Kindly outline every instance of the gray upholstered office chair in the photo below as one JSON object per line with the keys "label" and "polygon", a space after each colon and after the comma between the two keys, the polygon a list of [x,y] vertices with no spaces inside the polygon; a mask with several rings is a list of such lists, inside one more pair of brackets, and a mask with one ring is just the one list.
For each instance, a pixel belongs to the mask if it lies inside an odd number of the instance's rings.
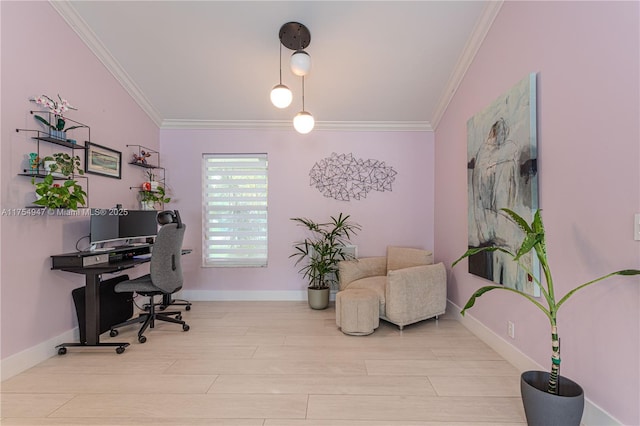
{"label": "gray upholstered office chair", "polygon": [[147,328],[154,328],[156,319],[173,323],[181,324],[184,331],[189,331],[189,326],[182,320],[180,311],[166,312],[159,312],[156,308],[155,296],[163,296],[173,294],[182,288],[183,280],[181,264],[182,246],[186,225],[181,222],[178,210],[175,211],[164,211],[158,214],[158,222],[162,224],[154,241],[150,265],[150,274],[131,280],[124,281],[115,285],[115,292],[135,292],[141,295],[150,297],[149,309],[137,317],[111,327],[110,334],[114,338],[118,333],[117,328],[136,323],[143,323],[138,333],[138,342],[143,343],[147,340],[143,334]]}

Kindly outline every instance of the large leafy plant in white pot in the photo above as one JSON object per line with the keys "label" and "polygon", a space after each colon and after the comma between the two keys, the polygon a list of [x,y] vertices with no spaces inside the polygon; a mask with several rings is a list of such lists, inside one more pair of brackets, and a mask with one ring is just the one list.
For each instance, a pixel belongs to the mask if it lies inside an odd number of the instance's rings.
{"label": "large leafy plant in white pot", "polygon": [[[540,211],[535,211],[532,223],[528,224],[521,216],[509,209],[501,209],[524,232],[524,238],[516,254],[502,247],[486,247],[470,249],[454,262],[453,267],[463,259],[484,251],[499,251],[507,254],[531,277],[540,290],[543,303],[534,297],[517,289],[498,285],[483,286],[473,293],[461,311],[462,315],[475,304],[477,299],[486,293],[495,290],[502,290],[514,293],[529,301],[542,311],[550,323],[551,333],[551,372],[528,371],[521,374],[521,388],[524,406],[528,424],[545,426],[556,425],[562,426],[579,425],[584,407],[584,395],[581,387],[567,378],[560,375],[560,341],[557,324],[557,315],[559,310],[576,292],[613,276],[632,276],[640,274],[640,270],[630,269],[616,271],[579,285],[571,290],[561,298],[557,299],[546,250],[545,232]],[[537,256],[544,278],[544,283],[521,260],[523,256],[533,250]]]}

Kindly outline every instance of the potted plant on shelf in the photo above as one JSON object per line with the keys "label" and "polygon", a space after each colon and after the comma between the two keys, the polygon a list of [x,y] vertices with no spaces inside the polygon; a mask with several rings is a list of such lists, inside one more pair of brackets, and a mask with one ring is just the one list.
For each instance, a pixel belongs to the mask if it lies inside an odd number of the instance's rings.
{"label": "potted plant on shelf", "polygon": [[166,203],[170,202],[171,198],[166,195],[165,187],[161,185],[158,186],[156,190],[151,190],[151,186],[149,182],[144,182],[140,194],[141,208],[144,210],[155,210],[156,205],[162,207]]}
{"label": "potted plant on shelf", "polygon": [[308,281],[308,301],[311,309],[324,309],[329,305],[330,284],[337,281],[338,262],[342,260],[348,260],[353,257],[343,251],[342,247],[350,242],[350,238],[355,235],[362,228],[356,223],[349,221],[350,216],[340,213],[337,218],[332,216],[330,221],[326,223],[318,223],[306,218],[291,218],[300,226],[304,227],[310,234],[307,238],[294,244],[295,252],[288,257],[297,258],[295,266],[304,260],[308,261],[299,271]]}
{"label": "potted plant on shelf", "polygon": [[39,115],[34,115],[34,118],[46,126],[47,129],[50,136],[56,139],[66,140],[66,132],[73,129],[84,127],[84,125],[78,125],[65,128],[66,122],[64,115],[68,110],[78,110],[74,107],[65,99],[61,98],[58,93],[58,101],[55,101],[50,97],[46,95],[40,95],[30,99],[33,102],[44,107],[48,108],[49,117],[54,116],[48,120]]}
{"label": "potted plant on shelf", "polygon": [[[545,233],[540,210],[535,211],[532,223],[528,224],[521,216],[509,209],[501,209],[526,234],[516,254],[501,247],[471,248],[451,265],[454,266],[463,259],[484,251],[499,251],[505,253],[525,271],[539,288],[546,305],[542,304],[532,296],[516,289],[498,285],[484,286],[475,291],[461,311],[462,315],[475,304],[477,298],[492,290],[505,290],[519,295],[531,302],[543,312],[549,321],[551,328],[552,363],[550,372],[534,371],[527,371],[521,374],[521,392],[528,425],[579,425],[584,407],[584,395],[581,387],[567,378],[560,375],[560,340],[557,328],[557,314],[559,309],[577,291],[613,276],[631,276],[640,274],[640,270],[630,269],[613,272],[580,285],[574,288],[557,301],[546,251]],[[522,262],[521,257],[534,250],[544,276],[544,283]]]}
{"label": "potted plant on shelf", "polygon": [[147,181],[143,185],[149,184],[151,192],[152,191],[157,191],[159,186],[160,186],[160,182],[156,180],[156,175],[153,170],[154,169],[147,169],[145,172],[146,178],[147,176]]}
{"label": "potted plant on shelf", "polygon": [[42,159],[42,163],[45,173],[52,174],[55,176],[61,176],[68,177],[75,174],[84,175],[84,171],[80,168],[81,164],[80,156],[72,156],[67,153],[56,153],[51,156],[47,156]]}
{"label": "potted plant on shelf", "polygon": [[31,182],[36,188],[35,192],[37,198],[34,204],[40,206],[52,209],[62,208],[76,210],[80,206],[85,206],[87,194],[79,183],[73,179],[55,181],[54,176],[61,177],[73,177],[76,173],[83,176],[84,172],[80,167],[81,163],[79,156],[72,156],[67,153],[56,153],[51,156],[44,157],[41,162],[47,174],[42,181],[36,183],[36,176],[32,177]]}
{"label": "potted plant on shelf", "polygon": [[[55,182],[53,177],[50,173],[40,182],[33,182],[36,188],[36,194],[38,198],[33,204],[51,209],[66,209],[77,210],[79,206],[85,206],[87,194],[79,184],[75,180],[71,179]],[[61,184],[56,182],[62,182]]]}

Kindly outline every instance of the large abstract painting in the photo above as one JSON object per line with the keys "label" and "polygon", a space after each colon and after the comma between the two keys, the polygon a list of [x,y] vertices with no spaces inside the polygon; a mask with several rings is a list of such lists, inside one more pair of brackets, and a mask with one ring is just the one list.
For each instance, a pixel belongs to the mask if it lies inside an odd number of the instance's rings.
{"label": "large abstract painting", "polygon": [[[531,219],[533,212],[538,206],[536,112],[536,74],[532,73],[473,117],[467,121],[468,153],[468,247],[500,246],[515,254],[523,238],[521,232],[500,209],[509,208],[527,219]],[[531,277],[506,254],[496,251],[480,253],[469,258],[469,272],[505,286],[518,289],[537,296],[540,292]],[[523,260],[534,274],[539,275],[537,260],[531,253]]]}

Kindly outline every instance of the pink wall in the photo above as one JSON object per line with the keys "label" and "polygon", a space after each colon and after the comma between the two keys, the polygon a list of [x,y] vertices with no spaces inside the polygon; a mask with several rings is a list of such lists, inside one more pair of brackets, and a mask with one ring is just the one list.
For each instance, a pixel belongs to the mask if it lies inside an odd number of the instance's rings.
{"label": "pink wall", "polygon": [[[202,291],[286,292],[302,292],[305,286],[290,260],[291,242],[301,236],[289,218],[300,214],[321,220],[340,211],[351,214],[365,229],[356,240],[362,256],[382,254],[387,243],[433,248],[433,201],[434,193],[433,132],[317,132],[303,137],[292,131],[160,131],[47,2],[0,2],[2,56],[1,81],[1,161],[2,209],[22,208],[34,200],[33,189],[28,178],[18,176],[27,154],[35,149],[35,143],[25,134],[15,132],[15,128],[38,127],[28,111],[35,106],[27,100],[37,94],[63,95],[79,108],[68,116],[91,126],[92,142],[122,151],[125,163],[132,152],[125,144],[141,144],[151,148],[162,147],[163,165],[167,167],[167,181],[175,199],[168,207],[179,208],[190,227],[185,244],[195,248],[195,253],[185,258],[186,280],[185,290]],[[83,277],[50,270],[50,255],[75,250],[77,240],[88,234],[88,217],[31,217],[4,215],[0,218],[2,237],[1,281],[2,359],[55,338],[77,326],[70,291],[84,284]],[[204,269],[200,267],[200,161],[202,152],[265,152],[269,153],[270,251],[269,267],[260,269]],[[372,192],[362,201],[340,202],[325,198],[308,184],[308,173],[313,163],[333,153],[352,153],[357,157],[387,161],[398,173],[391,192]],[[137,208],[136,193],[128,188],[143,181],[141,169],[124,164],[122,181],[90,174],[90,207],[109,207],[121,202],[125,208]],[[139,269],[129,273],[135,276],[146,271]]]}
{"label": "pink wall", "polygon": [[[160,144],[165,164],[168,170],[167,182],[175,198],[170,207],[180,209],[182,216],[190,227],[185,238],[185,245],[195,249],[194,254],[185,258],[185,291],[213,291],[232,292],[281,291],[288,297],[295,297],[307,287],[288,256],[292,253],[291,244],[304,235],[288,218],[302,216],[318,220],[325,220],[341,212],[351,215],[353,220],[362,225],[363,230],[353,241],[358,245],[360,256],[383,255],[387,245],[405,245],[432,249],[433,245],[433,134],[429,132],[347,132],[315,131],[303,137],[292,130],[241,131],[207,130],[162,130]],[[268,153],[269,181],[269,264],[267,268],[201,268],[201,163],[202,153],[256,153]],[[347,202],[326,198],[309,184],[309,171],[316,162],[332,154],[352,153],[357,158],[381,160],[398,172],[391,192],[371,191],[365,199]],[[236,293],[231,297],[248,298],[259,297],[249,294]]]}
{"label": "pink wall", "polygon": [[[548,249],[558,294],[562,295],[578,284],[615,270],[640,266],[640,244],[633,240],[633,213],[640,211],[640,159],[639,12],[639,2],[505,2],[489,33],[436,131],[436,252],[448,265],[465,251],[467,242],[466,121],[530,72],[538,72],[538,126],[540,206],[543,210],[548,237]],[[562,341],[562,373],[583,385],[587,397],[624,424],[640,424],[640,347],[640,279],[615,279],[577,294],[559,312],[559,324]],[[497,293],[482,297],[470,314],[546,368],[550,365],[549,323],[535,307],[508,294]],[[464,264],[450,273],[449,298],[461,307],[474,290],[487,282],[467,274]],[[506,336],[508,319],[516,323],[516,340],[512,341]]]}
{"label": "pink wall", "polygon": [[[127,165],[130,149],[124,145],[135,143],[158,148],[159,130],[85,45],[47,2],[1,2],[1,50],[2,54],[1,73],[1,159],[2,209],[22,208],[31,203],[35,197],[29,178],[19,176],[27,154],[36,150],[36,145],[26,133],[15,133],[15,128],[39,128],[29,110],[37,106],[28,99],[42,93],[55,96],[59,93],[79,109],[68,114],[70,118],[90,125],[92,142],[123,152],[122,180],[89,174],[91,207],[111,207],[120,202],[125,208],[137,208],[136,194],[128,188],[143,181],[142,169]],[[1,285],[2,359],[64,333],[77,325],[70,292],[84,283],[82,276],[50,270],[50,255],[75,250],[76,241],[89,233],[89,217],[29,217],[9,214],[5,211],[0,221],[2,232]],[[41,150],[52,149],[50,153],[60,151],[53,146],[43,146]],[[83,158],[83,151],[75,151]],[[88,243],[85,238],[80,245]]]}

